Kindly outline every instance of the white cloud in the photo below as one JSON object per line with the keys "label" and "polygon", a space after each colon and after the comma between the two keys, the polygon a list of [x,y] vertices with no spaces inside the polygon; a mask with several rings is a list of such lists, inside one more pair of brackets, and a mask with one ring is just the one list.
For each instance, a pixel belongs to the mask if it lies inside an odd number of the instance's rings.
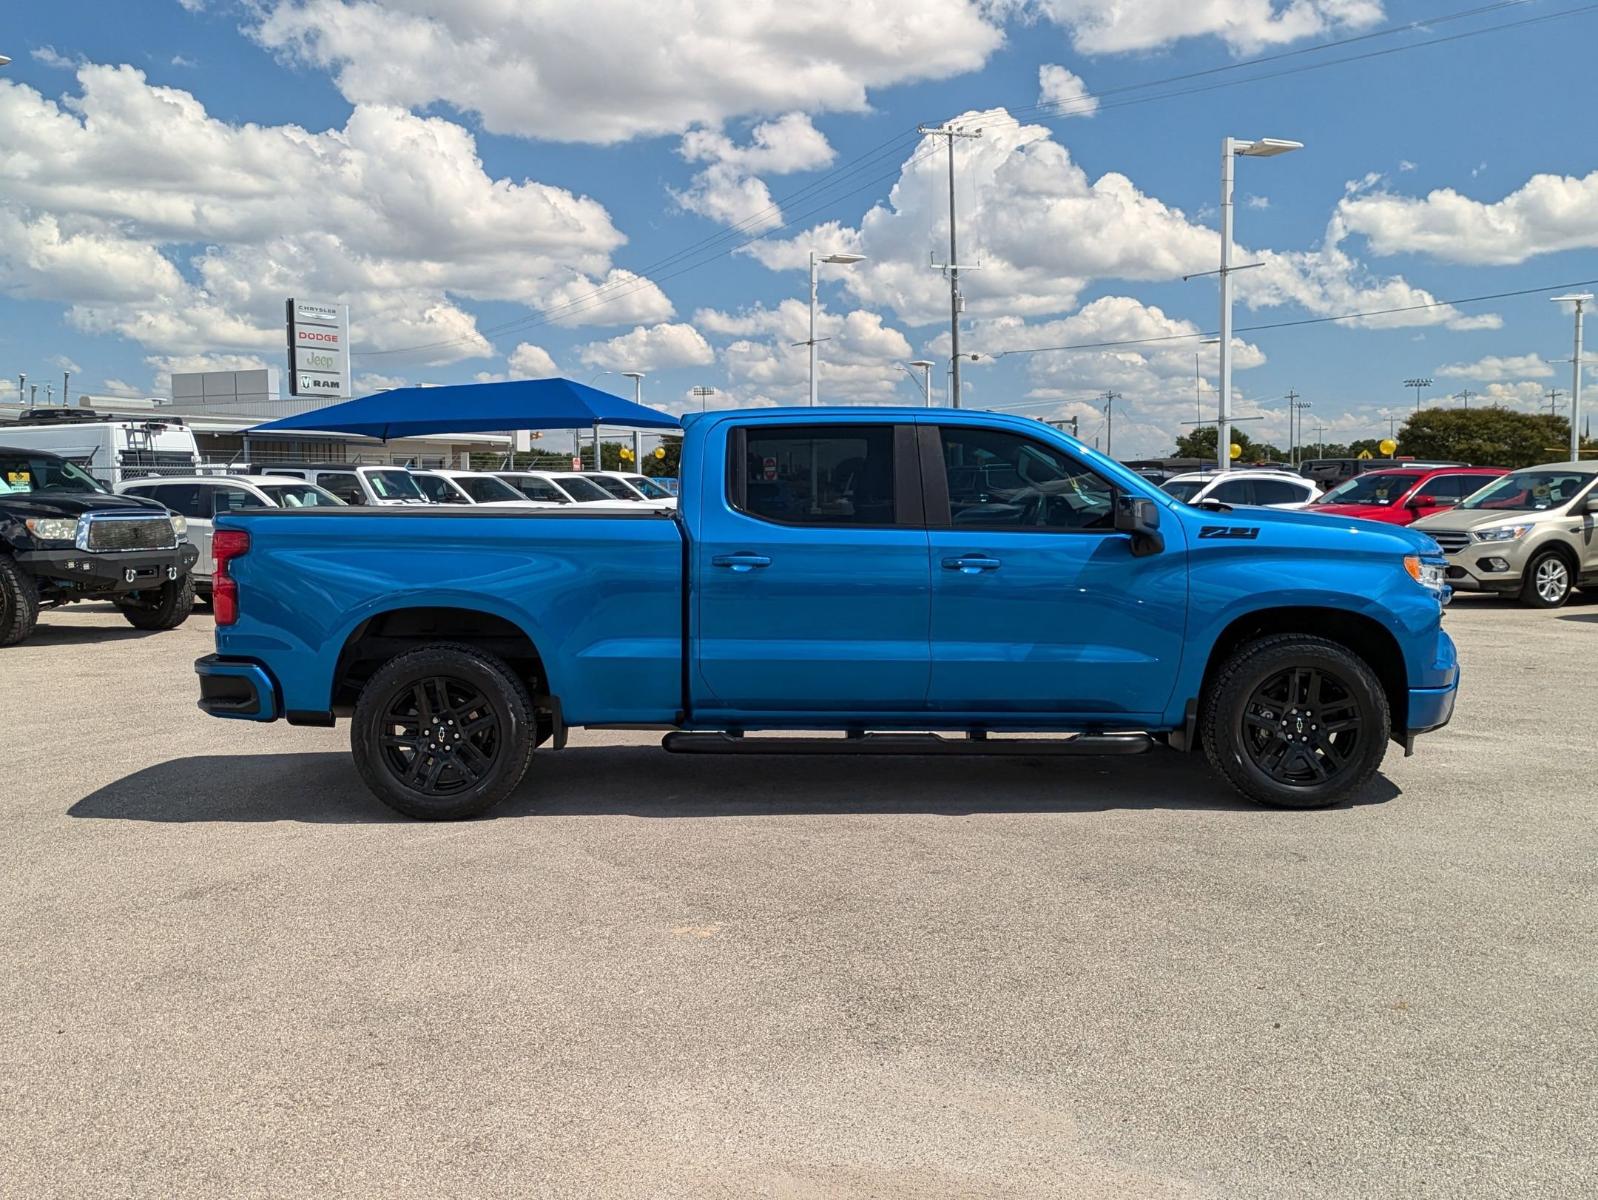
{"label": "white cloud", "polygon": [[1398,161],[1398,170],[1405,173],[1414,171],[1418,165],[1408,159]]}
{"label": "white cloud", "polygon": [[1515,378],[1546,378],[1554,375],[1554,368],[1536,353],[1512,356],[1489,355],[1470,363],[1454,363],[1437,368],[1433,373],[1436,377],[1485,382],[1505,381]]}
{"label": "white cloud", "polygon": [[182,54],[174,54],[170,61],[170,65],[185,68],[194,68],[198,66],[197,60]]}
{"label": "white cloud", "polygon": [[[719,353],[731,382],[744,393],[793,402],[809,395],[808,347],[794,344],[809,338],[809,306],[791,298],[772,308],[758,305],[735,312],[699,310],[694,322],[711,334],[733,338]],[[823,402],[885,402],[903,398],[895,392],[904,378],[893,364],[912,357],[911,344],[901,332],[885,324],[880,314],[860,309],[839,314],[820,310],[817,321],[818,353],[818,390]]]}
{"label": "white cloud", "polygon": [[614,303],[558,309],[564,324],[616,323],[665,318],[672,306],[653,282],[613,267],[610,256],[625,240],[599,202],[534,180],[495,179],[485,172],[471,134],[453,122],[380,107],[356,107],[343,128],[317,133],[295,126],[230,125],[213,118],[188,91],[152,85],[133,67],[85,65],[77,71],[80,93],[58,103],[21,84],[0,81],[0,254],[0,285],[16,296],[66,302],[69,320],[81,331],[124,335],[165,356],[207,349],[267,352],[281,345],[282,298],[296,294],[345,299],[352,303],[356,354],[435,342],[426,360],[443,363],[494,352],[458,299],[503,300],[550,311],[604,287]]}
{"label": "white cloud", "polygon": [[486,130],[552,140],[611,143],[643,134],[678,133],[697,125],[716,127],[730,119],[795,111],[866,111],[869,89],[910,81],[942,78],[980,68],[1004,37],[985,0],[919,0],[913,4],[862,4],[852,0],[588,0],[584,3],[520,3],[510,0],[407,0],[402,6],[365,0],[262,0],[251,33],[264,45],[296,61],[328,70],[351,102],[420,108],[440,102],[477,114]]}
{"label": "white cloud", "polygon": [[1168,45],[1183,39],[1208,36],[1219,37],[1234,50],[1247,52],[1332,31],[1352,31],[1370,27],[1383,17],[1383,6],[1376,0],[1289,0],[1278,5],[1274,0],[1121,0],[1032,0],[1025,6],[1069,30],[1076,50],[1090,54],[1147,50]]}
{"label": "white cloud", "polygon": [[30,52],[33,59],[48,67],[58,69],[73,70],[79,65],[77,60],[60,53],[50,44],[35,48]]}
{"label": "white cloud", "polygon": [[52,365],[61,370],[72,373],[81,373],[82,369],[78,363],[64,354],[58,354],[50,357],[47,361]]}
{"label": "white cloud", "polygon": [[1044,64],[1039,67],[1039,105],[1047,105],[1055,116],[1091,116],[1098,110],[1099,100],[1090,94],[1084,81],[1068,69],[1058,64]]}
{"label": "white cloud", "polygon": [[524,342],[517,345],[513,352],[507,357],[512,376],[520,378],[545,378],[558,376],[560,373],[552,356],[542,347]]}
{"label": "white cloud", "polygon": [[784,220],[760,174],[781,174],[824,167],[831,163],[835,154],[824,136],[803,113],[791,113],[752,128],[749,145],[739,146],[717,130],[694,129],[683,137],[679,152],[687,161],[708,163],[683,191],[672,190],[672,195],[683,208],[725,224],[742,226],[752,232],[777,227]]}
{"label": "white cloud", "polygon": [[579,350],[579,359],[587,365],[614,370],[635,370],[647,372],[678,367],[710,364],[715,358],[709,344],[694,326],[682,323],[660,323],[651,327],[639,326],[627,333],[604,341],[586,344]]}
{"label": "white cloud", "polygon": [[1598,173],[1598,169],[1583,177],[1537,174],[1515,191],[1495,202],[1476,201],[1451,188],[1436,189],[1420,199],[1383,192],[1345,199],[1338,211],[1349,231],[1365,236],[1374,254],[1420,253],[1447,261],[1477,265],[1512,265],[1537,255],[1569,250],[1598,248]]}
{"label": "white cloud", "polygon": [[1261,195],[1250,195],[1245,197],[1244,202],[1245,206],[1252,209],[1261,210],[1270,208],[1270,201],[1269,197]]}

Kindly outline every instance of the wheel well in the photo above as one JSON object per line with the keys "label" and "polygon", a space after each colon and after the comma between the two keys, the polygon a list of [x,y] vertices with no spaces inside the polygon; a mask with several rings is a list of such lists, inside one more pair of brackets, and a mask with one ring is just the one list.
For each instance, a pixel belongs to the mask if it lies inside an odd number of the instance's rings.
{"label": "wheel well", "polygon": [[1242,615],[1225,628],[1211,650],[1199,695],[1206,695],[1213,676],[1237,647],[1261,637],[1290,633],[1321,637],[1342,645],[1360,657],[1379,678],[1388,699],[1394,731],[1399,734],[1408,729],[1408,693],[1407,670],[1401,649],[1393,634],[1373,618],[1344,610],[1304,606],[1273,609]]}
{"label": "wheel well", "polygon": [[1549,551],[1556,552],[1564,561],[1571,574],[1571,583],[1574,584],[1581,568],[1580,560],[1574,549],[1561,541],[1553,541],[1532,553],[1527,564]]}
{"label": "wheel well", "polygon": [[526,632],[513,622],[496,615],[475,610],[449,607],[417,607],[383,612],[361,623],[350,635],[340,653],[333,676],[332,711],[339,716],[352,712],[362,686],[378,669],[395,656],[418,645],[443,641],[474,645],[505,660],[535,696],[547,690],[547,677],[539,652]]}

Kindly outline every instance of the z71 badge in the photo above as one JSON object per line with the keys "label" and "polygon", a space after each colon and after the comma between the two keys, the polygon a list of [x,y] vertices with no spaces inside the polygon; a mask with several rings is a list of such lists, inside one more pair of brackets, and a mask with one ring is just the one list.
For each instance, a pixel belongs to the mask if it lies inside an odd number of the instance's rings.
{"label": "z71 badge", "polygon": [[1259,532],[1259,527],[1225,526],[1208,526],[1201,528],[1199,535],[1200,539],[1219,539],[1252,540],[1257,539]]}

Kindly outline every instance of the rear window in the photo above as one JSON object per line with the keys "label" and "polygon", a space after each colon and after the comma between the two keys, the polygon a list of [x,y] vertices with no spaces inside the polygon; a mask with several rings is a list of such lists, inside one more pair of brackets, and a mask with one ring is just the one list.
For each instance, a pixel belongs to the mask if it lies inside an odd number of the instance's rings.
{"label": "rear window", "polygon": [[865,426],[763,427],[744,430],[743,463],[734,465],[738,507],[753,516],[786,524],[837,525],[892,525],[896,519],[894,488],[894,428],[887,425]]}
{"label": "rear window", "polygon": [[638,496],[622,481],[611,476],[597,475],[584,476],[609,494],[611,498],[632,501],[638,500]]}
{"label": "rear window", "polygon": [[1160,486],[1166,493],[1181,501],[1190,501],[1205,485],[1206,480],[1170,480]]}
{"label": "rear window", "polygon": [[331,494],[311,484],[273,484],[259,484],[259,490],[267,496],[279,507],[290,508],[336,506],[343,506],[343,502]]}
{"label": "rear window", "polygon": [[588,503],[612,500],[611,495],[585,477],[574,475],[560,475],[554,477],[556,482],[574,500],[579,503]]}
{"label": "rear window", "polygon": [[456,477],[453,481],[478,503],[513,501],[520,501],[525,498],[513,487],[501,480],[491,477]]}

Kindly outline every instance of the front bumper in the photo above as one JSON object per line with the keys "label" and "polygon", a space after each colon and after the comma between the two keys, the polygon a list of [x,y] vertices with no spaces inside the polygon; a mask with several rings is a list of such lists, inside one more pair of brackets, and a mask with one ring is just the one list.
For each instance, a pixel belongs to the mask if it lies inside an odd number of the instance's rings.
{"label": "front bumper", "polygon": [[210,654],[195,660],[195,669],[200,681],[200,696],[198,707],[207,714],[216,717],[266,722],[275,721],[280,714],[277,686],[266,668],[256,662],[223,659],[220,655]]}
{"label": "front bumper", "polygon": [[13,557],[31,574],[74,585],[84,592],[121,593],[154,587],[190,572],[198,558],[198,548],[186,543],[171,549],[99,552],[68,548],[20,551]]}
{"label": "front bumper", "polygon": [[1458,591],[1503,594],[1517,592],[1522,585],[1524,568],[1531,548],[1525,539],[1496,543],[1474,541],[1459,549],[1445,554],[1445,579],[1448,585]]}

